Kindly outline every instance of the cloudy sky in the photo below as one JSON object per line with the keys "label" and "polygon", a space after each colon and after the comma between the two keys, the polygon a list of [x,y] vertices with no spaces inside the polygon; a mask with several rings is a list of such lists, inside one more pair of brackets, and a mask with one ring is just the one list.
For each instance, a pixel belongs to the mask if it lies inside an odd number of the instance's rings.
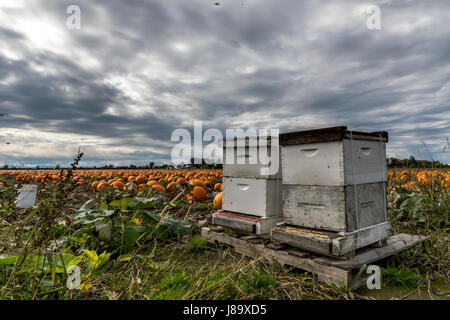
{"label": "cloudy sky", "polygon": [[[433,158],[450,163],[450,150],[443,150],[450,136],[450,0],[371,0],[367,2],[359,0],[332,1],[326,0],[182,0],[102,0],[0,0],[0,112],[8,115],[0,118],[0,165],[67,165],[80,145],[85,153],[83,165],[121,164],[159,162],[170,159],[172,131],[176,128],[192,128],[194,120],[202,120],[204,128],[279,128],[281,132],[340,125],[364,131],[387,130],[390,134],[388,154],[395,157]],[[67,29],[67,7],[74,4],[81,8],[81,29]],[[368,30],[369,5],[378,5],[381,10],[381,30]]]}

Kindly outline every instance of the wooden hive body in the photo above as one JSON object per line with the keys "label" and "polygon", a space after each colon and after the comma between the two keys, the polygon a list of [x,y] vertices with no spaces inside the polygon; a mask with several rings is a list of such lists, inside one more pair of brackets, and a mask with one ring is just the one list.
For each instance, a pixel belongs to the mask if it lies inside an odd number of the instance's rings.
{"label": "wooden hive body", "polygon": [[[351,237],[352,241],[345,243],[346,249],[339,247],[343,242],[339,240],[333,254],[339,255],[347,253],[357,248],[381,241],[388,237],[389,224],[387,220],[386,195],[387,172],[386,159],[386,144],[388,137],[387,132],[376,132],[372,133],[348,131],[346,127],[329,128],[289,133],[280,135],[282,184],[282,210],[284,223],[290,226],[320,231],[331,237],[322,243],[325,248],[331,243],[337,234],[345,239]],[[272,234],[276,240],[287,241],[292,238],[305,239],[309,237],[308,232],[289,233],[288,229],[279,230]],[[293,244],[301,247],[303,241]],[[311,242],[307,247],[311,251]],[[325,238],[321,234],[318,239]]]}

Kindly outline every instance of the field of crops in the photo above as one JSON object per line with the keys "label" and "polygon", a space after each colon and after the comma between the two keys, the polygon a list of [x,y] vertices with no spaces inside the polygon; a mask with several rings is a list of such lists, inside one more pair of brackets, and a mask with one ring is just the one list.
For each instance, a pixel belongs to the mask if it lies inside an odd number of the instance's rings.
{"label": "field of crops", "polygon": [[177,191],[186,191],[186,199],[189,201],[193,200],[197,201],[206,200],[208,191],[218,191],[219,196],[222,190],[222,186],[221,182],[222,174],[221,170],[161,170],[156,169],[152,170],[71,170],[70,174],[68,170],[37,170],[33,171],[19,170],[4,171],[4,175],[14,176],[17,183],[37,183],[46,186],[50,183],[69,180],[71,184],[77,187],[82,187],[87,184],[91,186],[94,191],[100,191],[109,187],[110,190],[122,191],[132,195],[142,191],[148,194],[150,190],[153,192],[158,192],[167,195]]}
{"label": "field of crops", "polygon": [[[393,233],[404,232],[429,236],[429,241],[383,262],[383,290],[376,292],[362,289],[352,292],[347,289],[318,283],[312,274],[241,256],[225,246],[209,244],[199,237],[200,227],[210,224],[211,213],[220,208],[222,200],[222,172],[218,170],[195,169],[171,170],[156,169],[140,170],[6,170],[0,171],[0,299],[257,299],[318,299],[427,298],[440,299],[449,297],[449,252],[450,172],[434,170],[401,170],[388,172],[388,196],[389,214]],[[37,204],[29,209],[20,209],[14,204],[19,188],[25,183],[38,184]],[[81,268],[82,278],[80,290],[68,290],[66,270],[75,264]]]}

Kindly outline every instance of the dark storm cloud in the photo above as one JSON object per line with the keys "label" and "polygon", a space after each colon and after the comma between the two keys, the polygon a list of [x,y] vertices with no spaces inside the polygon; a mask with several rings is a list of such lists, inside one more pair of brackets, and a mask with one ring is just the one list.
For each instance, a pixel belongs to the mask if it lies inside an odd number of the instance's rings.
{"label": "dark storm cloud", "polygon": [[[151,114],[137,119],[125,115],[117,116],[104,114],[108,107],[118,102],[126,104],[128,99],[120,97],[121,92],[115,88],[100,82],[98,76],[80,69],[71,61],[49,54],[30,58],[39,64],[44,60],[52,66],[57,66],[60,72],[57,76],[44,76],[31,70],[28,63],[11,61],[0,56],[1,74],[18,76],[21,80],[8,85],[0,85],[0,95],[2,103],[2,111],[8,114],[8,122],[4,124],[11,127],[26,127],[30,125],[43,131],[63,132],[121,138],[129,135],[131,131],[137,131],[159,140],[166,139],[172,130],[172,126],[167,124],[165,120]],[[58,120],[58,124],[48,125],[51,120]],[[14,102],[10,105],[6,102]],[[28,117],[24,121],[23,116]]]}
{"label": "dark storm cloud", "polygon": [[24,37],[21,33],[8,29],[0,27],[0,39],[2,39],[4,41],[11,41],[23,39]]}
{"label": "dark storm cloud", "polygon": [[[160,160],[170,158],[170,133],[176,128],[184,126],[190,130],[194,120],[203,120],[210,127],[222,129],[232,126],[264,126],[279,127],[280,131],[310,128],[327,125],[344,125],[361,130],[388,130],[391,135],[391,151],[406,157],[418,150],[427,158],[422,139],[442,161],[450,162],[448,154],[440,152],[450,132],[450,29],[447,25],[449,1],[372,1],[381,7],[383,29],[374,31],[366,29],[367,14],[359,11],[366,8],[357,0],[334,4],[328,1],[262,1],[240,0],[221,2],[220,7],[206,1],[146,1],[142,0],[76,1],[82,12],[82,29],[73,31],[65,29],[66,9],[74,1],[46,1],[40,0],[20,9],[4,8],[3,12],[15,19],[24,18],[28,9],[39,15],[48,28],[55,28],[54,38],[40,40],[26,27],[17,27],[0,21],[0,40],[5,51],[0,48],[0,112],[8,113],[8,121],[1,121],[1,125],[18,135],[17,130],[36,130],[43,133],[69,135],[74,145],[92,137],[97,138],[99,150],[118,149],[102,158],[92,146],[88,148],[91,162]],[[9,159],[25,159],[26,150]],[[40,161],[37,156],[27,158],[30,164]]]}

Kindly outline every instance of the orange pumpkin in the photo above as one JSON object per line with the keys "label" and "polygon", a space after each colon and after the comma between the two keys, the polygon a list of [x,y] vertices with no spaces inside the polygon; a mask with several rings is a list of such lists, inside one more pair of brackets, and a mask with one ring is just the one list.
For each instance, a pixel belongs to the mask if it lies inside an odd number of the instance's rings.
{"label": "orange pumpkin", "polygon": [[144,184],[146,182],[146,178],[144,176],[140,175],[136,178],[136,182],[140,185],[140,184]]}
{"label": "orange pumpkin", "polygon": [[152,186],[153,190],[160,192],[164,194],[166,194],[166,191],[164,187],[160,185],[156,184]]}
{"label": "orange pumpkin", "polygon": [[189,185],[190,184],[194,187],[199,186],[205,189],[206,189],[206,187],[202,180],[196,179],[192,179],[194,180],[189,181]]}
{"label": "orange pumpkin", "polygon": [[195,201],[198,201],[206,199],[207,195],[205,188],[204,188],[200,186],[195,186],[192,192]]}
{"label": "orange pumpkin", "polygon": [[99,191],[103,188],[109,185],[107,184],[109,183],[104,182],[100,182],[102,183],[99,183],[96,189],[98,191]]}
{"label": "orange pumpkin", "polygon": [[112,183],[112,186],[119,190],[123,190],[124,186],[125,186],[123,182],[119,181],[116,181]]}
{"label": "orange pumpkin", "polygon": [[167,187],[167,191],[172,192],[176,191],[175,190],[175,188],[177,184],[176,182],[172,182],[168,184]]}
{"label": "orange pumpkin", "polygon": [[223,192],[221,192],[217,194],[214,199],[213,202],[214,209],[221,209],[222,207],[222,202]]}

